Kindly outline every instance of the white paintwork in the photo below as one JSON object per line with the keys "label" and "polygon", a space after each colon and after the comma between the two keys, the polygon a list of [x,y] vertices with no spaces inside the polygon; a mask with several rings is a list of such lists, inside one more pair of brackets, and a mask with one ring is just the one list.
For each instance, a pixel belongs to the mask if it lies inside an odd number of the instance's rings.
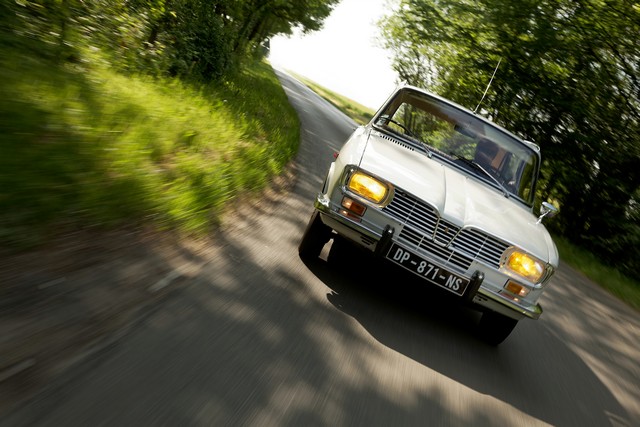
{"label": "white paintwork", "polygon": [[[436,207],[443,218],[461,226],[471,226],[485,231],[508,242],[557,267],[558,261],[557,252],[545,227],[541,224],[536,224],[537,219],[528,208],[514,199],[505,197],[502,192],[480,181],[471,175],[456,169],[438,160],[435,156],[431,158],[419,151],[413,151],[379,137],[373,131],[368,138],[367,146],[359,166],[363,169],[388,181]],[[351,151],[349,143],[343,150],[346,154]],[[360,137],[366,138],[367,134]]]}

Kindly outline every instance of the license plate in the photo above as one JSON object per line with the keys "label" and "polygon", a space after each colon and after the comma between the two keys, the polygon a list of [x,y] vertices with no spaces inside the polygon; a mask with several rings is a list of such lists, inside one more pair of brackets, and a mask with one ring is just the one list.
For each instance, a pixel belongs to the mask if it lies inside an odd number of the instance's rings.
{"label": "license plate", "polygon": [[469,280],[452,273],[442,267],[428,261],[394,243],[387,254],[387,258],[430,282],[459,295],[463,295],[466,288],[469,283]]}

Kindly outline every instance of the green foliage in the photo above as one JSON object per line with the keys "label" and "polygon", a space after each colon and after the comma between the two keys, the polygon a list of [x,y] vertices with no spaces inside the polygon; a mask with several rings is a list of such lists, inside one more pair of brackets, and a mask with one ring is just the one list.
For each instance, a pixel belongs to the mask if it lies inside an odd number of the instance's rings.
{"label": "green foliage", "polygon": [[585,275],[592,280],[600,285],[635,309],[640,311],[640,281],[632,279],[633,276],[626,276],[621,273],[619,268],[614,268],[604,265],[599,258],[592,253],[584,249],[571,244],[568,240],[560,237],[555,237],[562,262],[565,262]]}
{"label": "green foliage", "polygon": [[293,156],[299,140],[299,124],[273,71],[267,64],[247,64],[243,71],[231,78],[211,84],[187,84],[176,79],[154,79],[143,75],[125,76],[113,70],[96,58],[82,64],[58,63],[54,58],[44,59],[3,48],[0,57],[0,216],[0,241],[5,248],[22,248],[41,243],[63,227],[106,227],[142,224],[197,233],[205,232],[218,222],[223,209],[230,200],[248,195],[263,188]]}
{"label": "green foliage", "polygon": [[270,67],[254,63],[265,54],[264,41],[276,33],[290,33],[295,26],[308,31],[318,29],[338,0],[311,0],[302,2],[281,0],[13,0],[0,2],[0,147],[0,241],[5,247],[20,248],[41,242],[61,226],[108,226],[142,223],[203,233],[218,221],[222,210],[231,199],[260,190],[293,156],[299,139],[297,119]]}
{"label": "green foliage", "polygon": [[362,125],[368,123],[376,112],[352,100],[344,97],[300,75],[296,75],[296,78],[302,82],[320,96],[340,110],[345,114],[353,119],[357,123]]}
{"label": "green foliage", "polygon": [[318,30],[338,0],[308,0],[303,2],[288,0],[79,0],[17,0],[1,6],[3,13],[0,17],[2,24],[15,34],[57,47],[57,59],[76,61],[80,59],[76,49],[89,46],[110,53],[109,63],[121,69],[158,75],[182,76],[205,81],[223,76],[234,70],[243,59],[265,54],[263,47],[266,40],[275,34],[290,33],[295,26],[307,31]]}
{"label": "green foliage", "polygon": [[396,12],[381,24],[387,47],[394,50],[394,66],[402,78],[410,83],[426,87],[473,109],[476,107],[499,60],[500,66],[479,111],[527,139],[535,141],[542,147],[543,161],[539,199],[553,198],[562,205],[562,213],[548,224],[551,228],[631,274],[640,268],[640,254],[638,250],[639,217],[633,213],[640,185],[640,47],[636,40],[640,30],[640,10],[624,0],[575,2],[566,0],[523,1],[503,0],[401,0]]}

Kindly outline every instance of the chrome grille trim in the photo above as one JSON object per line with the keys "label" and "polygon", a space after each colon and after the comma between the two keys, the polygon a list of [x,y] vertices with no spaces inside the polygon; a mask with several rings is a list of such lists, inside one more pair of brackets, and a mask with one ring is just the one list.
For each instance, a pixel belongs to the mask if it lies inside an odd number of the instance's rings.
{"label": "chrome grille trim", "polygon": [[424,235],[414,230],[410,226],[405,226],[399,234],[399,240],[412,246],[420,248],[440,259],[444,267],[455,267],[456,270],[467,271],[470,266],[472,259],[461,254],[459,254],[443,246],[436,244]]}
{"label": "chrome grille trim", "polygon": [[435,232],[438,219],[438,214],[435,208],[423,202],[408,194],[396,189],[394,197],[390,204],[386,206],[383,210],[391,215],[405,225],[409,225],[421,231],[426,235],[433,236]]}
{"label": "chrome grille trim", "polygon": [[501,257],[509,244],[482,231],[471,228],[462,228],[440,217],[436,208],[401,190],[396,188],[393,200],[382,210],[404,225],[398,237],[405,243],[433,254],[447,265],[455,266],[459,269],[467,270],[473,260],[477,260],[499,269]]}
{"label": "chrome grille trim", "polygon": [[460,231],[460,227],[450,222],[440,218],[437,224],[436,232],[434,236],[434,240],[438,243],[442,245],[447,246],[454,238]]}
{"label": "chrome grille trim", "polygon": [[466,253],[475,259],[479,259],[490,265],[498,268],[500,264],[500,260],[503,253],[510,245],[500,240],[478,230],[470,228],[463,228],[451,244],[451,249]]}

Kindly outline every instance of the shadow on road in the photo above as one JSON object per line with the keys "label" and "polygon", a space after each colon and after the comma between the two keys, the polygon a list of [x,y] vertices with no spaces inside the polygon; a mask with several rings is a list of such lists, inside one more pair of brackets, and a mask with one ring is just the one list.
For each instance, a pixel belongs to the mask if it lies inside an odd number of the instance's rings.
{"label": "shadow on road", "polygon": [[326,297],[335,307],[352,317],[377,341],[395,351],[479,393],[492,396],[542,421],[556,426],[595,425],[627,425],[628,415],[608,389],[572,349],[548,330],[548,326],[528,319],[523,320],[508,339],[498,348],[483,343],[474,333],[480,313],[456,303],[446,292],[434,289],[393,265],[372,260],[370,256],[353,247],[349,260],[329,262],[319,259],[304,263],[330,290]]}

